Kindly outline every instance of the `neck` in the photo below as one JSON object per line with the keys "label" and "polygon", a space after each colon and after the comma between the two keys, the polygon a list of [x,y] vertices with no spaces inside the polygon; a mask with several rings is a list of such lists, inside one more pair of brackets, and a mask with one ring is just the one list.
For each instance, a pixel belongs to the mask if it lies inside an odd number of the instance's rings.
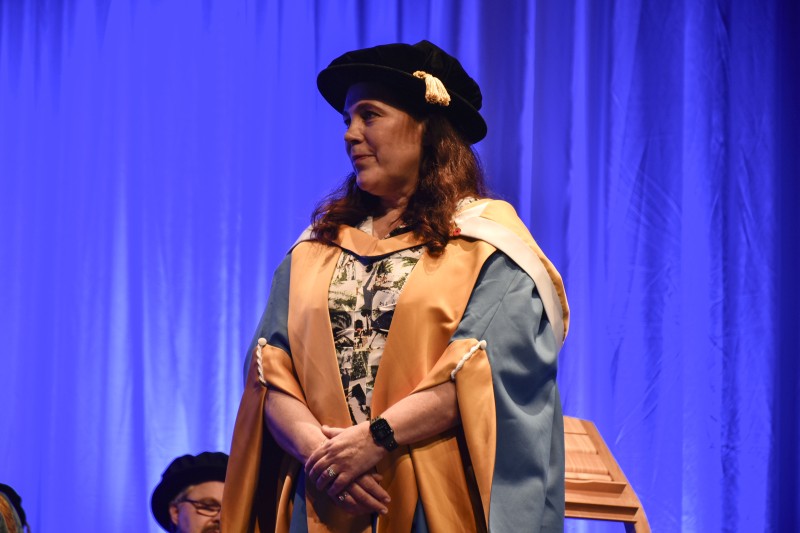
{"label": "neck", "polygon": [[394,214],[399,217],[403,214],[408,204],[411,195],[404,194],[393,197],[380,197],[381,212],[376,216],[381,217]]}
{"label": "neck", "polygon": [[402,224],[402,217],[405,210],[405,206],[401,207],[396,207],[388,209],[384,209],[381,213],[373,217],[373,236],[380,238],[385,238],[396,228]]}

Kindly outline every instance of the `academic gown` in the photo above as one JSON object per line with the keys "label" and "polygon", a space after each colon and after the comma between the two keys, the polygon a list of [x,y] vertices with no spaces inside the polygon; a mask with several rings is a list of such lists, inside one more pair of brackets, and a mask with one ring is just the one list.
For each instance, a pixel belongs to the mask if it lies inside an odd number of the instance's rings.
{"label": "academic gown", "polygon": [[440,533],[455,531],[563,531],[564,495],[563,424],[556,380],[556,358],[567,331],[569,314],[561,279],[508,203],[481,199],[460,212],[455,219],[457,233],[438,258],[424,253],[409,277],[397,303],[372,396],[372,414],[378,415],[407,395],[449,381],[455,382],[461,425],[431,439],[396,449],[376,466],[391,500],[388,515],[352,517],[340,510],[328,496],[305,482],[302,465],[279,448],[264,424],[263,409],[272,387],[303,401],[320,423],[343,428],[351,423],[340,379],[328,310],[328,287],[342,248],[363,257],[380,256],[422,244],[411,232],[380,240],[351,227],[343,227],[334,246],[301,238],[275,272],[270,298],[255,337],[265,340],[253,350],[235,428],[224,496],[222,523],[223,532],[309,531],[405,533],[413,530]]}

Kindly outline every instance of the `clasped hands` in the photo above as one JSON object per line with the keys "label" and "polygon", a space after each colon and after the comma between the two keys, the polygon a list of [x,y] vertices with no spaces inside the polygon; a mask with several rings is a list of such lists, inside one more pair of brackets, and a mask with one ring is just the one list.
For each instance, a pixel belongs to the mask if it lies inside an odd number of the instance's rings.
{"label": "clasped hands", "polygon": [[326,492],[339,507],[352,514],[387,513],[390,496],[380,484],[382,477],[374,471],[374,467],[388,452],[382,447],[375,443],[371,436],[367,422],[346,428],[336,428],[323,425],[321,429],[326,439],[309,457],[305,464],[305,470],[310,483],[314,483],[319,490]]}

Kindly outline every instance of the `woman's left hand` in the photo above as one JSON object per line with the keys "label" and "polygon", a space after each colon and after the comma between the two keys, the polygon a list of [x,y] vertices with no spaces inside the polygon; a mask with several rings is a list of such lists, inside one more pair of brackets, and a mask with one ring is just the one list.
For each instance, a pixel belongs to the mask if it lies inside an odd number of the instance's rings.
{"label": "woman's left hand", "polygon": [[329,439],[315,450],[304,465],[310,481],[315,482],[318,490],[325,490],[330,496],[335,497],[339,494],[359,476],[373,469],[378,462],[388,453],[385,449],[374,442],[370,433],[368,423],[363,423],[346,428],[334,428],[323,425],[322,430],[324,435]]}

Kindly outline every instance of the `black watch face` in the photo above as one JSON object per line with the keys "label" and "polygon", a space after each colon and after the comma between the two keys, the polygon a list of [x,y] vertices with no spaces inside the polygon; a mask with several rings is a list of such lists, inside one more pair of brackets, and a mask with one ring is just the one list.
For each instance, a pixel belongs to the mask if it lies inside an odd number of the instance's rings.
{"label": "black watch face", "polygon": [[381,441],[393,433],[387,422],[383,419],[379,419],[373,422],[370,429],[375,439]]}

